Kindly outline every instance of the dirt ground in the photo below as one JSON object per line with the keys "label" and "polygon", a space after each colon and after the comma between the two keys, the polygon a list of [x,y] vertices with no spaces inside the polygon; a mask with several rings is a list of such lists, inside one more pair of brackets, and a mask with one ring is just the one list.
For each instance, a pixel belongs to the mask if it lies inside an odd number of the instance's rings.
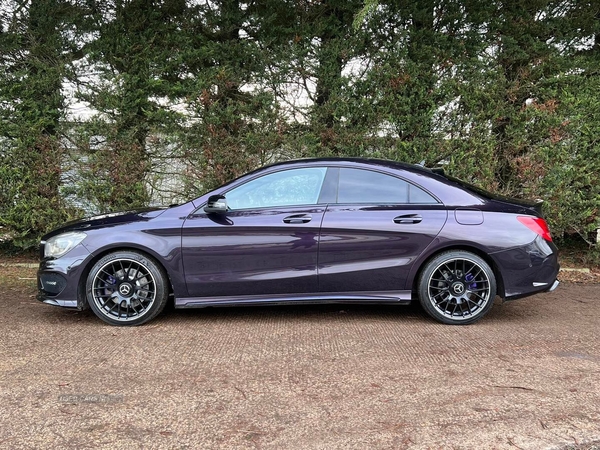
{"label": "dirt ground", "polygon": [[105,325],[90,312],[69,311],[40,304],[35,299],[35,268],[2,266],[0,276],[0,448],[18,448],[329,449],[596,449],[600,438],[600,283],[563,283],[556,292],[494,306],[489,316],[473,326],[443,326],[430,320],[417,306],[329,306],[230,308],[186,311],[169,310],[145,327],[117,328]]}

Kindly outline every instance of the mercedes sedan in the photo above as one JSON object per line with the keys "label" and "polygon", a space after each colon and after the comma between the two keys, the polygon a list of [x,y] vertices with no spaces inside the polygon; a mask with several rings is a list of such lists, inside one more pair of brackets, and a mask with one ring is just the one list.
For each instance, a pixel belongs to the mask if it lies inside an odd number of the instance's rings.
{"label": "mercedes sedan", "polygon": [[140,325],[159,315],[169,300],[178,308],[201,308],[210,306],[325,303],[406,304],[417,300],[431,317],[446,324],[468,324],[479,320],[490,310],[496,296],[510,300],[557,288],[558,254],[538,203],[497,196],[446,175],[442,171],[390,161],[363,159],[308,159],[271,165],[250,173],[186,203],[175,206],[114,213],[69,223],[44,236],[40,246],[41,260],[38,276],[40,302],[79,310],[90,308],[102,320],[113,325]]}

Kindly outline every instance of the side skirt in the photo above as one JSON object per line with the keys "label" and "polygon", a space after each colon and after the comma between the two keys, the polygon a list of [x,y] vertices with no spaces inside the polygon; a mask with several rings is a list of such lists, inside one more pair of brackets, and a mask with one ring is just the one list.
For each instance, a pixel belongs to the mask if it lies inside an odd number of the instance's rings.
{"label": "side skirt", "polygon": [[342,304],[351,303],[359,304],[380,303],[409,304],[411,301],[411,290],[401,291],[359,292],[315,293],[313,294],[293,294],[287,295],[283,294],[265,295],[239,296],[197,297],[175,298],[175,308],[202,308],[212,306],[271,305],[286,304],[333,304],[338,303]]}

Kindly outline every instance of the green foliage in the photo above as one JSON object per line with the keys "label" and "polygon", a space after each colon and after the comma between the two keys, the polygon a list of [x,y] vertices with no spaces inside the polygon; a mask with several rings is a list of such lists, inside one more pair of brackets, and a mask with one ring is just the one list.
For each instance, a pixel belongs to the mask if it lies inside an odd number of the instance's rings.
{"label": "green foliage", "polygon": [[0,36],[3,75],[0,79],[0,110],[2,114],[0,125],[0,226],[11,233],[13,245],[20,248],[27,248],[36,244],[39,236],[44,232],[53,228],[72,216],[74,210],[67,206],[61,196],[61,165],[64,153],[59,136],[64,107],[61,86],[65,65],[63,53],[65,42],[61,34],[62,22],[52,12],[64,4],[45,0],[32,0],[24,13],[17,8]]}
{"label": "green foliage", "polygon": [[181,69],[172,57],[176,49],[189,44],[177,34],[185,9],[185,3],[180,1],[158,2],[150,0],[134,0],[127,2],[115,1],[95,2],[89,13],[91,19],[87,32],[98,37],[86,46],[87,57],[83,67],[97,78],[96,83],[79,83],[78,99],[84,101],[97,112],[92,118],[73,127],[80,178],[73,190],[76,196],[87,201],[95,211],[102,212],[127,209],[147,205],[150,201],[148,182],[151,177],[153,153],[164,154],[166,149],[156,145],[162,141],[154,139],[154,146],[150,146],[153,136],[172,133],[179,115],[163,106],[160,101],[176,92],[175,87],[169,85],[170,79],[178,76],[172,73]]}
{"label": "green foliage", "polygon": [[4,156],[0,157],[0,178],[2,182],[0,193],[0,203],[3,207],[0,213],[0,223],[13,232],[13,244],[17,247],[25,249],[37,244],[37,238],[39,234],[58,225],[74,216],[75,211],[66,205],[64,201],[57,191],[57,187],[60,183],[60,155],[60,147],[54,138],[41,136],[38,141],[29,146],[21,146],[12,148],[8,157]]}
{"label": "green foliage", "polygon": [[[554,236],[576,233],[587,239],[600,224],[599,150],[600,70],[600,4],[591,1],[535,0],[419,0],[412,2],[369,0],[330,0],[301,2],[222,0],[199,2],[180,0],[86,0],[33,0],[24,4],[15,0],[0,12],[0,111],[0,226],[26,243],[73,214],[72,199],[89,212],[128,209],[157,201],[157,193],[176,200],[192,197],[256,167],[279,160],[310,156],[368,156],[436,165],[445,161],[448,173],[511,196],[542,198]],[[74,98],[87,104],[90,114],[79,120],[69,114],[68,100]]]}
{"label": "green foliage", "polygon": [[600,225],[600,179],[597,175],[600,171],[600,85],[600,76],[568,76],[561,88],[560,96],[561,102],[557,109],[560,114],[561,122],[545,130],[547,134],[546,144],[540,147],[533,162],[542,172],[542,177],[527,176],[528,179],[537,179],[540,186],[534,186],[542,197],[548,200],[547,214],[553,229],[577,233],[585,239]]}
{"label": "green foliage", "polygon": [[197,70],[193,78],[179,80],[192,119],[184,122],[179,130],[182,160],[186,167],[184,178],[185,193],[193,196],[224,183],[252,169],[270,162],[282,144],[282,136],[285,125],[274,97],[267,89],[259,86],[264,69],[263,52],[256,41],[242,38],[241,30],[249,15],[240,2],[224,0],[210,5],[191,7],[187,31],[189,47],[178,49],[186,54],[180,57]]}

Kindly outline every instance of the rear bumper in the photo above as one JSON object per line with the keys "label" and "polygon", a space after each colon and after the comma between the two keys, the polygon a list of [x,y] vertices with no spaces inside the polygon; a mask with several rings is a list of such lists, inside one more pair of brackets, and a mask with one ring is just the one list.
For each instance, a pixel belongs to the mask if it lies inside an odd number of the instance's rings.
{"label": "rear bumper", "polygon": [[512,300],[543,292],[550,292],[555,290],[559,284],[557,277],[560,266],[558,262],[558,250],[554,244],[539,237],[528,245],[496,253],[491,255],[496,262],[502,275],[503,292],[499,293],[507,300]]}

